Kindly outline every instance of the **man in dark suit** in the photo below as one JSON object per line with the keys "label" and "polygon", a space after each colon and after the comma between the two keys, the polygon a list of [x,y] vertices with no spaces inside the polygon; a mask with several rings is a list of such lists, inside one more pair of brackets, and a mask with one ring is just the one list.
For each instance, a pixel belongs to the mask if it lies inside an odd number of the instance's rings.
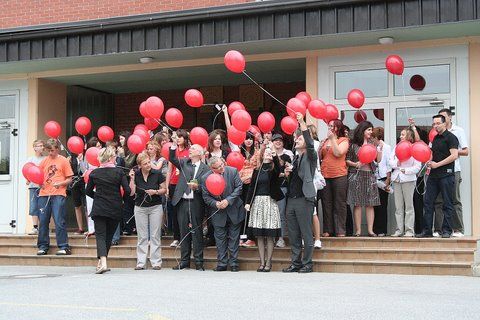
{"label": "man in dark suit", "polygon": [[204,271],[203,261],[203,237],[202,226],[204,214],[204,204],[202,196],[202,191],[198,182],[202,176],[206,174],[209,170],[206,164],[201,161],[204,150],[200,145],[192,145],[189,150],[189,158],[179,159],[176,156],[176,137],[172,137],[173,143],[169,152],[169,160],[180,172],[179,180],[172,198],[172,205],[177,206],[177,215],[180,231],[181,241],[181,260],[179,264],[172,269],[177,270],[185,269],[190,267],[190,257],[191,253],[192,239],[196,270]]}
{"label": "man in dark suit", "polygon": [[[317,161],[317,154],[314,148],[314,143],[301,113],[296,114],[301,129],[296,132],[295,146],[297,153],[293,161],[292,165],[285,169],[285,173],[289,178],[286,211],[288,230],[291,248],[291,265],[287,268],[283,269],[283,272],[293,272],[308,273],[313,271],[312,254],[313,256],[313,244],[312,225],[313,213],[315,205],[316,190],[313,182]],[[302,260],[302,238],[304,242],[304,252]]]}
{"label": "man in dark suit", "polygon": [[[242,185],[237,169],[225,165],[225,161],[221,158],[213,157],[208,160],[209,167],[213,171],[206,174],[202,179],[202,193],[204,201],[208,208],[209,215],[213,214],[212,221],[217,248],[217,266],[213,271],[226,271],[229,264],[232,272],[239,271],[238,257],[240,234],[242,222],[245,218],[245,213],[241,199]],[[224,191],[219,198],[210,194],[206,186],[205,181],[212,172],[223,175],[226,185]],[[218,210],[215,214],[212,213]]]}

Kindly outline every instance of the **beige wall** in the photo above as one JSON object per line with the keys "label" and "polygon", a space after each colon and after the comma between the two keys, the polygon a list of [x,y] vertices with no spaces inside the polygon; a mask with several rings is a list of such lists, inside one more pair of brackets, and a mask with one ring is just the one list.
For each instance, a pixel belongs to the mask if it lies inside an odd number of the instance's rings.
{"label": "beige wall", "polygon": [[471,132],[467,133],[470,139],[471,174],[472,196],[472,235],[476,236],[480,236],[480,166],[480,136],[478,132],[474,131],[480,118],[480,43],[476,42],[469,44],[469,60],[470,94],[470,124]]}

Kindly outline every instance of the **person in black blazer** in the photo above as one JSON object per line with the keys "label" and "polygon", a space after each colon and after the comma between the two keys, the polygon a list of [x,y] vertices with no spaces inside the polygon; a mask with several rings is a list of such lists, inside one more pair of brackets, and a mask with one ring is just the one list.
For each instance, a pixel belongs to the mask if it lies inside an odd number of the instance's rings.
{"label": "person in black blazer", "polygon": [[[283,272],[294,272],[307,273],[313,271],[312,257],[313,253],[312,218],[315,205],[316,190],[313,181],[317,163],[317,153],[314,148],[314,143],[301,113],[297,113],[296,116],[300,126],[300,130],[297,130],[295,142],[295,146],[297,153],[293,161],[292,166],[285,168],[285,173],[289,178],[286,212],[288,228],[288,232],[291,248],[291,265],[287,268],[283,269]],[[302,239],[304,242],[304,251],[302,259]]]}
{"label": "person in black blazer", "polygon": [[[205,174],[202,178],[202,195],[212,221],[217,248],[217,266],[213,271],[226,271],[229,264],[232,272],[239,271],[238,255],[239,247],[240,233],[242,222],[245,218],[245,213],[241,199],[242,189],[242,184],[237,169],[225,165],[225,160],[215,156],[210,158],[208,162],[209,166],[212,171]],[[205,181],[212,172],[223,175],[226,185],[224,191],[220,197],[216,197],[209,192],[206,186]]]}
{"label": "person in black blazer", "polygon": [[108,147],[100,150],[98,158],[101,164],[101,166],[90,173],[89,180],[86,189],[86,194],[93,199],[93,203],[92,210],[90,215],[95,224],[98,262],[96,273],[101,274],[110,270],[107,266],[107,257],[111,244],[113,235],[122,217],[122,211],[123,203],[120,188],[122,187],[124,192],[124,196],[129,195],[131,191],[125,174],[122,169],[115,167],[115,162],[116,154],[115,149]]}
{"label": "person in black blazer", "polygon": [[[281,236],[281,223],[280,214],[277,202],[283,199],[284,195],[280,188],[281,183],[279,178],[280,170],[280,165],[278,157],[273,149],[273,144],[269,141],[267,147],[263,146],[260,151],[260,155],[257,161],[257,165],[253,172],[251,185],[247,194],[245,207],[246,211],[251,211],[248,225],[257,241],[260,259],[260,266],[256,272],[268,272],[271,270],[274,245],[275,238]],[[267,257],[265,260],[265,238],[267,245]]]}
{"label": "person in black blazer", "polygon": [[202,196],[202,192],[198,180],[209,171],[208,167],[202,160],[204,152],[203,148],[199,145],[195,144],[190,147],[189,152],[189,158],[178,159],[176,155],[176,136],[172,137],[173,142],[169,152],[169,160],[180,172],[179,179],[172,198],[172,205],[177,207],[177,216],[180,230],[181,244],[181,260],[179,264],[172,269],[177,270],[185,269],[190,267],[190,259],[192,243],[192,238],[196,270],[204,271],[203,261],[203,229],[201,228],[204,216],[204,204]]}

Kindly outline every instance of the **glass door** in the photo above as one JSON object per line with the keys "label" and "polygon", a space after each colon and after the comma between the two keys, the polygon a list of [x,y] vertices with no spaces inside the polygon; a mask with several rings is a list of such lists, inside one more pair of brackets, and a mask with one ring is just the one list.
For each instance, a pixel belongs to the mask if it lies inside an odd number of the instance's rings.
{"label": "glass door", "polygon": [[[358,124],[363,121],[370,121],[374,127],[381,127],[385,128],[388,123],[390,118],[388,104],[386,103],[376,103],[372,104],[366,104],[359,109],[356,109],[348,105],[337,105],[340,113],[340,117],[343,123],[350,128],[352,132]],[[385,135],[387,135],[387,130],[385,130]]]}

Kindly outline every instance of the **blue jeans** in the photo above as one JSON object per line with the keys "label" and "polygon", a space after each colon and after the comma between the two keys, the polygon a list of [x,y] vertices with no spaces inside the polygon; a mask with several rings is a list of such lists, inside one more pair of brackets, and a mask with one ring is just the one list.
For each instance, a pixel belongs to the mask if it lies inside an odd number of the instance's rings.
{"label": "blue jeans", "polygon": [[428,234],[432,234],[433,220],[435,200],[440,192],[443,198],[443,207],[444,217],[442,225],[442,233],[452,234],[452,218],[454,214],[453,199],[453,195],[455,188],[455,176],[453,175],[440,178],[429,177],[426,184],[426,192],[424,198],[424,232]]}
{"label": "blue jeans", "polygon": [[60,250],[67,249],[69,248],[65,216],[66,216],[64,208],[65,206],[65,197],[57,195],[58,196],[40,196],[38,199],[38,203],[40,212],[39,217],[39,230],[37,246],[40,250],[48,250],[50,245],[49,228],[49,224],[52,213],[54,219],[57,245]]}
{"label": "blue jeans", "polygon": [[29,188],[29,215],[32,216],[39,216],[39,211],[40,207],[38,201],[39,203],[39,188]]}

